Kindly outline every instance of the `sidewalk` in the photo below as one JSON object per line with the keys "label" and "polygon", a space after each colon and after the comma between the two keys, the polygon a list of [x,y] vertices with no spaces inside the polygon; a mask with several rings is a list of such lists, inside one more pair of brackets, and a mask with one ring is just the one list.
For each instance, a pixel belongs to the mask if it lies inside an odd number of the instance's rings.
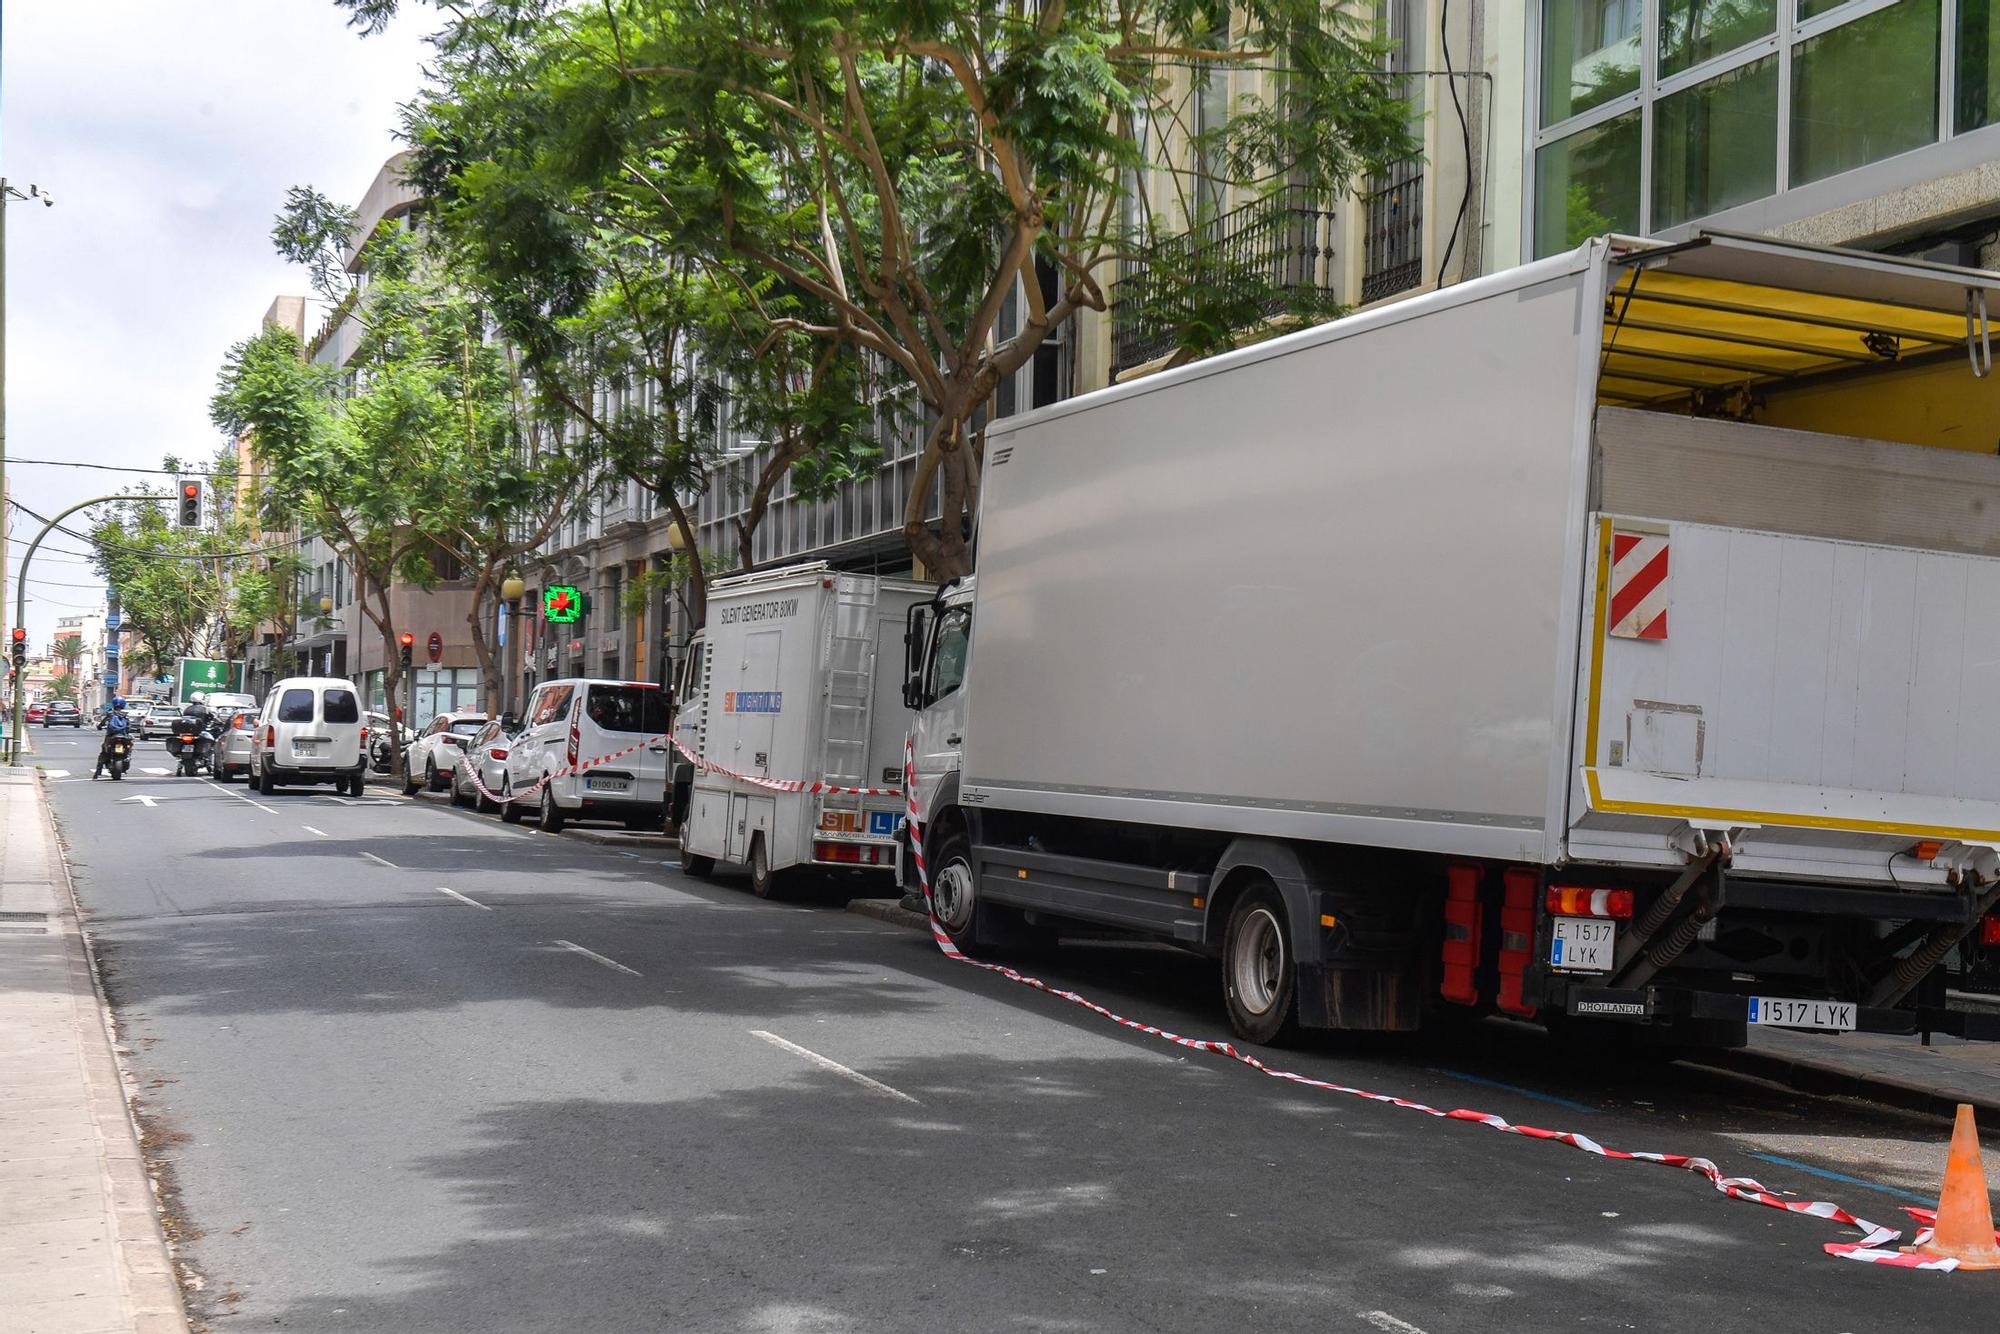
{"label": "sidewalk", "polygon": [[1950,1116],[1958,1103],[1973,1103],[1983,1128],[2000,1129],[2000,1042],[1969,1042],[1938,1034],[1930,1047],[1923,1047],[1916,1037],[1852,1033],[1839,1036],[1769,1029],[1752,1029],[1749,1047],[1738,1051],[1703,1054],[1698,1062],[1764,1078],[1812,1093],[1853,1096],[1914,1110]]}
{"label": "sidewalk", "polygon": [[29,770],[0,768],[0,1066],[6,1073],[0,1084],[0,1334],[184,1334],[187,1327],[170,1257],[161,1233],[152,1192],[128,1112],[103,1007],[97,994],[42,789]]}

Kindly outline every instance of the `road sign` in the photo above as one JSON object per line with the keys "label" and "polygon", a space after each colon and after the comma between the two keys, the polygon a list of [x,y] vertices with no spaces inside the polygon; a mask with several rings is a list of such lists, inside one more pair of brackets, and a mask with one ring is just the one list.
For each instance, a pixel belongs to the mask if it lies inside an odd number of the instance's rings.
{"label": "road sign", "polygon": [[117,631],[122,624],[122,616],[120,612],[114,610],[107,614],[105,620],[105,627],[107,631]]}
{"label": "road sign", "polygon": [[444,642],[440,633],[434,631],[429,634],[427,642],[427,655],[430,662],[437,663],[441,658]]}

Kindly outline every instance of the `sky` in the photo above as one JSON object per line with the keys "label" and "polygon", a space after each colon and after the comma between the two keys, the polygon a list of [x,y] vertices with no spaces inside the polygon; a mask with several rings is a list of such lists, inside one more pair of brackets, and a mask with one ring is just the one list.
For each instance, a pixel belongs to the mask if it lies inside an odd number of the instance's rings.
{"label": "sky", "polygon": [[[275,295],[308,292],[304,272],[275,257],[269,239],[272,219],[290,185],[313,184],[335,199],[356,203],[397,144],[398,108],[420,91],[433,13],[415,0],[384,35],[362,39],[331,0],[0,0],[0,172],[15,188],[41,187],[56,201],[7,204],[6,474],[14,500],[45,515],[143,476],[19,462],[36,458],[158,469],[164,455],[206,460],[222,440],[207,418],[207,402],[227,348],[251,334]],[[34,647],[46,645],[58,617],[100,607],[104,589],[74,540],[56,533],[34,558],[26,621]],[[8,545],[5,622],[10,624],[22,551],[40,526],[16,512]]]}

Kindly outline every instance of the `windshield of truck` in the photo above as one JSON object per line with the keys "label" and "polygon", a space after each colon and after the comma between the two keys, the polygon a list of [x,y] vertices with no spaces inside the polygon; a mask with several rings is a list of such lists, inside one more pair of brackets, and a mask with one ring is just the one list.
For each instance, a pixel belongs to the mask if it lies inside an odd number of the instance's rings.
{"label": "windshield of truck", "polygon": [[589,688],[585,709],[587,716],[602,730],[616,732],[663,734],[667,729],[664,693],[654,686],[634,685],[594,685]]}
{"label": "windshield of truck", "polygon": [[930,692],[931,700],[941,698],[959,689],[963,682],[969,650],[970,610],[957,607],[944,613],[940,619]]}

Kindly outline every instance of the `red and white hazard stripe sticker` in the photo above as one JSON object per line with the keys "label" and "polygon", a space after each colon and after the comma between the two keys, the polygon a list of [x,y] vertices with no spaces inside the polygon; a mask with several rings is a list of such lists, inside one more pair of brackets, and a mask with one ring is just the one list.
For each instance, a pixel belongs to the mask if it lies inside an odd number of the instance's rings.
{"label": "red and white hazard stripe sticker", "polygon": [[1654,640],[1667,639],[1669,545],[1666,535],[1614,532],[1612,538],[1612,565],[1609,594],[1609,634],[1614,637]]}

